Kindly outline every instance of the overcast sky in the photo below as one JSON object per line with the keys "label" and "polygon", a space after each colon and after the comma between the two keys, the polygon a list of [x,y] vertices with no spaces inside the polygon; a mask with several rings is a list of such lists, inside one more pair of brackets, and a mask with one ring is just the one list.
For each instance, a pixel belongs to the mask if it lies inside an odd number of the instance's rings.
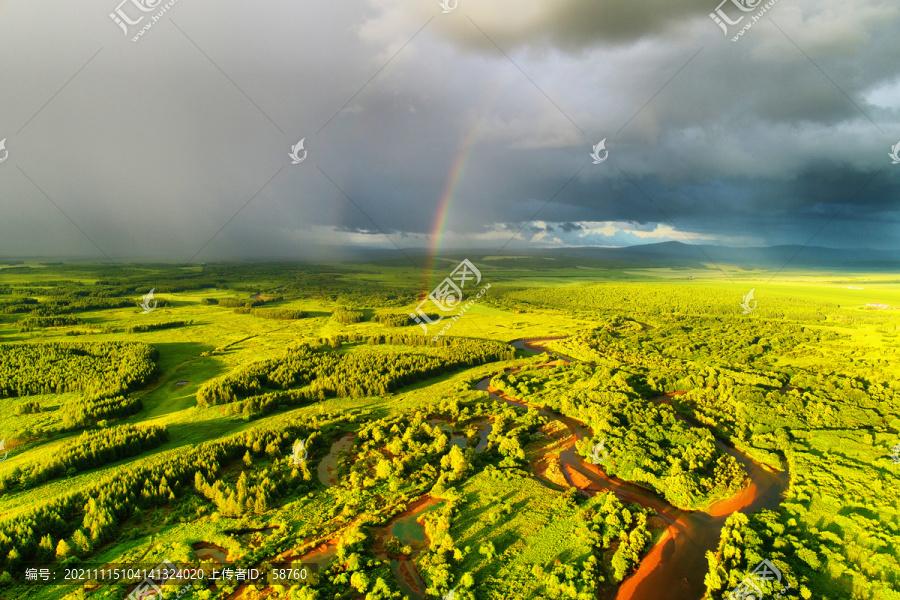
{"label": "overcast sky", "polygon": [[[779,0],[735,42],[731,40],[765,5],[745,13],[736,5],[759,0],[729,0],[720,9],[730,20],[745,17],[726,34],[711,18],[719,0],[491,0],[461,0],[446,14],[437,0],[366,0],[290,1],[178,0],[134,43],[131,38],[165,6],[157,0],[41,0],[0,0],[0,139],[7,138],[0,162],[0,256],[72,256],[114,260],[303,257],[317,244],[431,247],[443,200],[449,197],[441,247],[515,248],[578,245],[618,246],[674,240],[742,246],[809,243],[834,247],[898,248],[900,167],[888,155],[900,139],[900,5],[894,0]],[[597,165],[588,154],[603,138],[609,157]],[[124,31],[110,16],[119,6],[121,15],[140,22]],[[288,153],[303,138],[306,160],[293,165]]]}

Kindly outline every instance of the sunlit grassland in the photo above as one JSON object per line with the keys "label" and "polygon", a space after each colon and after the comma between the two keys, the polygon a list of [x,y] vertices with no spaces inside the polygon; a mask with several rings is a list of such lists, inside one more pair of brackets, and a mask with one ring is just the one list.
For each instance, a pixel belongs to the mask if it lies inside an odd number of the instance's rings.
{"label": "sunlit grassland", "polygon": [[895,275],[861,275],[853,277],[838,278],[827,275],[812,275],[793,274],[788,276],[781,274],[772,280],[772,274],[762,273],[760,277],[750,277],[733,283],[720,281],[696,280],[683,283],[689,285],[727,289],[746,294],[753,287],[756,300],[762,302],[766,296],[783,299],[797,299],[836,304],[842,307],[863,307],[869,303],[889,304],[895,306],[900,306],[900,283]]}
{"label": "sunlit grassland", "polygon": [[[0,400],[0,440],[11,439],[24,429],[42,426],[51,426],[58,423],[59,419],[56,415],[56,409],[66,402],[80,398],[81,393],[66,393],[31,396],[20,398],[9,398]],[[29,401],[37,401],[49,411],[47,412],[19,415],[15,414],[16,407]],[[13,461],[16,457],[12,455],[0,465],[0,472],[7,467],[9,462]],[[10,448],[9,442],[6,448]]]}
{"label": "sunlit grassland", "polygon": [[[464,499],[450,532],[459,547],[469,547],[461,566],[464,571],[473,573],[478,580],[501,587],[509,584],[509,577],[519,568],[550,564],[555,558],[567,564],[579,564],[588,558],[590,546],[584,522],[577,518],[578,509],[563,496],[544,487],[533,479],[519,478],[503,481],[483,472],[466,481],[459,489]],[[479,552],[480,546],[486,540],[491,540],[499,560],[492,559]],[[526,597],[538,590],[532,589],[521,595]]]}
{"label": "sunlit grassland", "polygon": [[[783,508],[789,512],[802,515],[804,521],[821,530],[823,537],[836,540],[848,547],[848,555],[865,566],[865,573],[883,575],[897,572],[898,562],[889,537],[878,535],[874,540],[871,532],[879,530],[879,524],[886,524],[890,531],[896,532],[900,517],[896,501],[897,465],[893,464],[889,449],[897,442],[896,435],[877,434],[856,430],[821,430],[801,434],[808,450],[795,452],[792,457],[792,488]],[[822,568],[810,571],[810,576],[823,589],[833,588],[836,580],[853,581],[856,586],[868,587],[859,573],[847,573],[841,562],[828,560]],[[835,589],[838,596],[846,591]]]}
{"label": "sunlit grassland", "polygon": [[[163,462],[187,447],[254,428],[278,428],[299,416],[368,411],[373,418],[430,408],[445,400],[485,400],[472,384],[510,367],[535,361],[530,358],[489,364],[424,380],[383,397],[333,398],[251,419],[227,414],[229,406],[199,407],[196,403],[196,391],[206,382],[252,362],[280,356],[286,347],[342,334],[375,335],[425,335],[418,326],[392,328],[370,321],[345,326],[329,316],[337,305],[364,311],[368,320],[374,313],[409,314],[418,302],[385,306],[357,299],[358,305],[342,297],[304,297],[268,303],[266,307],[305,310],[310,317],[296,320],[270,320],[217,305],[201,305],[202,298],[250,298],[250,292],[210,288],[170,294],[158,293],[157,298],[171,303],[144,316],[138,307],[75,313],[96,329],[75,325],[18,333],[15,323],[25,315],[0,315],[2,342],[51,342],[141,341],[159,350],[157,379],[132,393],[143,401],[143,410],[122,422],[168,426],[170,441],[138,456],[48,482],[36,488],[0,496],[0,517],[6,518],[145,463]],[[769,315],[773,307],[809,306],[828,314],[827,320],[802,322],[803,326],[848,336],[799,349],[796,356],[773,356],[773,364],[813,367],[864,361],[881,365],[885,348],[895,347],[900,311],[879,311],[862,308],[868,301],[900,306],[900,284],[895,276],[882,274],[831,275],[787,271],[772,279],[772,272],[725,269],[731,281],[717,270],[648,269],[604,270],[580,266],[539,272],[493,265],[487,260],[479,287],[492,284],[486,295],[455,322],[449,318],[429,328],[430,337],[452,322],[446,335],[510,341],[517,338],[570,335],[602,323],[610,315],[643,312],[638,319],[651,325],[687,317],[664,310],[673,299],[691,299],[691,314],[734,322],[779,319],[793,323],[799,320]],[[586,557],[575,509],[557,493],[526,477],[504,482],[483,472],[459,486],[466,499],[450,532],[460,546],[471,546],[460,568],[497,583],[514,580],[513,570],[520,565],[543,564],[557,557],[564,561],[581,561]],[[837,497],[847,486],[835,484],[835,498],[804,499],[802,487],[790,502],[809,503],[810,522],[851,530],[867,520],[900,520],[895,507],[874,518],[866,507],[866,493],[882,483],[876,479],[861,480],[859,465],[874,465],[883,472],[894,467],[884,450],[896,442],[888,435],[832,431],[809,434],[810,457],[798,456],[797,478],[851,482],[851,495]],[[297,522],[314,525],[334,502],[329,492],[321,488],[262,514],[235,521],[213,515],[214,508],[184,503],[174,508],[149,511],[143,524],[126,523],[120,538],[100,550],[98,559],[142,558],[152,542],[177,553],[198,540],[226,546],[235,542],[222,532],[241,523]],[[428,279],[411,267],[355,266],[343,276],[348,284],[376,290],[379,283],[426,291],[450,272],[459,261],[439,260]],[[54,411],[15,416],[15,406],[32,399],[49,409],[79,397],[75,393],[0,400],[0,438],[14,439],[20,430],[57,423]],[[633,303],[611,292],[591,307],[543,307],[537,302],[508,309],[502,294],[515,288],[540,295],[561,290],[564,295],[626,289],[635,292]],[[0,463],[0,474],[51,455],[80,432],[66,432],[14,448],[7,461]],[[90,270],[59,272],[48,266],[40,274],[12,274],[2,282],[75,279],[91,282]],[[194,321],[189,326],[143,333],[125,333],[131,326],[177,321]],[[258,285],[267,296],[285,281],[267,278],[230,284],[248,289]],[[403,347],[346,345],[339,352],[396,352]],[[501,560],[490,561],[477,551],[482,539],[493,539]],[[739,302],[752,287],[760,309],[742,316]],[[513,510],[492,523],[492,511],[506,502]],[[408,352],[430,354],[436,349],[413,346]],[[884,367],[900,381],[900,366]],[[86,335],[66,336],[67,331],[90,331]],[[840,320],[848,315],[866,317],[858,321]]]}
{"label": "sunlit grassland", "polygon": [[[448,398],[463,400],[481,398],[480,394],[473,391],[461,392],[477,380],[488,376],[505,367],[526,363],[532,359],[519,359],[503,364],[493,364],[432,379],[406,389],[395,397],[347,399],[332,398],[307,406],[274,414],[249,422],[231,417],[216,417],[220,407],[202,408],[194,407],[176,414],[176,423],[170,424],[170,430],[175,429],[172,441],[158,449],[108,467],[79,474],[71,478],[48,483],[39,490],[16,494],[14,503],[4,497],[3,510],[12,514],[35,503],[45,502],[49,498],[85,487],[95,482],[97,477],[112,477],[139,462],[151,463],[164,462],[169,452],[175,452],[185,439],[176,443],[177,430],[194,431],[197,442],[232,434],[248,428],[279,428],[282,424],[305,414],[320,414],[324,412],[350,412],[363,410],[376,417],[434,406]],[[327,520],[335,501],[328,489],[321,489],[306,496],[292,499],[286,504],[263,515],[241,519],[226,519],[207,509],[197,511],[195,505],[183,504],[173,511],[169,509],[156,509],[148,512],[145,521],[138,526],[128,523],[117,541],[106,546],[97,556],[97,561],[112,560],[119,562],[155,562],[162,559],[189,555],[188,547],[195,542],[209,542],[238,552],[243,549],[223,531],[249,525],[286,524],[314,526]],[[146,553],[152,545],[154,549],[150,555]]]}
{"label": "sunlit grassland", "polygon": [[724,271],[712,267],[706,270],[662,268],[639,268],[623,270],[600,270],[586,277],[581,270],[583,279],[571,276],[564,272],[550,271],[539,276],[528,272],[504,271],[496,285],[503,287],[508,285],[518,287],[547,287],[595,284],[599,281],[621,282],[630,280],[672,285],[692,289],[697,288],[698,294],[705,288],[734,291],[739,303],[743,294],[755,288],[755,299],[760,300],[767,295],[783,299],[791,298],[838,304],[843,307],[862,307],[869,303],[879,303],[900,306],[900,280],[896,274],[884,273],[811,273],[807,271],[788,271],[779,273],[766,270],[751,270],[723,267]]}
{"label": "sunlit grassland", "polygon": [[[461,390],[471,388],[471,383],[495,373],[506,365],[493,364],[433,378],[413,385],[394,396],[351,399],[331,398],[311,405],[273,414],[249,422],[238,416],[225,415],[223,406],[201,407],[196,405],[196,390],[204,381],[228,371],[215,356],[203,357],[197,356],[163,371],[159,382],[140,396],[145,408],[139,413],[123,421],[138,424],[166,425],[170,434],[170,441],[137,457],[130,458],[105,467],[82,472],[71,477],[50,481],[40,487],[0,497],[0,514],[13,514],[32,505],[95,483],[97,476],[114,476],[117,471],[130,469],[133,465],[143,461],[165,460],[165,455],[187,445],[213,440],[255,427],[263,428],[276,427],[301,415],[366,409],[382,415],[414,409],[451,397],[459,397]],[[0,467],[0,473],[42,459],[78,433],[58,434],[52,441],[28,445]],[[362,344],[356,350],[381,351],[380,347],[371,347]],[[0,403],[7,411],[11,403],[20,399],[8,399]],[[166,344],[157,345],[162,356],[169,348]],[[179,386],[177,381],[189,381],[189,385]],[[59,396],[75,398],[79,394],[67,394]],[[166,330],[158,333],[170,333],[178,330]],[[41,417],[43,413],[26,417]],[[520,364],[522,360],[509,363]]]}

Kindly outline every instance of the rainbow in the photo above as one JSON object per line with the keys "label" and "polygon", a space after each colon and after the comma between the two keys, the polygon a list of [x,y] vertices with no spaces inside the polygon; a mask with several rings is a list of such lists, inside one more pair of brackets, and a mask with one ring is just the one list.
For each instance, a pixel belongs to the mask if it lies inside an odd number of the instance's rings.
{"label": "rainbow", "polygon": [[442,245],[448,217],[452,209],[453,201],[469,162],[473,149],[481,131],[481,125],[479,120],[464,138],[461,143],[455,159],[452,165],[438,204],[438,209],[433,222],[430,235],[431,244],[426,259],[425,269],[424,294],[430,292],[432,288],[432,271],[439,251]]}

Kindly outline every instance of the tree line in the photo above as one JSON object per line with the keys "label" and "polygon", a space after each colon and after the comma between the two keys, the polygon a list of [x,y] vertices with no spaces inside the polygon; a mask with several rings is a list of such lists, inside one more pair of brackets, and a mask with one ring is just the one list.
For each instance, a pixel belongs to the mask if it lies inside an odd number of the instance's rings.
{"label": "tree line", "polygon": [[202,305],[217,305],[226,308],[251,308],[263,305],[264,301],[257,299],[216,298],[204,298],[201,302]]}
{"label": "tree line", "polygon": [[276,390],[283,390],[312,384],[311,391],[323,397],[358,397],[386,394],[416,381],[463,367],[469,367],[500,360],[511,359],[515,353],[508,345],[498,342],[443,338],[437,343],[420,336],[371,336],[367,338],[353,338],[349,336],[336,336],[338,340],[365,339],[371,345],[383,344],[429,346],[442,348],[439,354],[423,354],[372,352],[360,350],[352,352],[330,352],[324,347],[317,349],[305,344],[287,349],[282,357],[257,362],[205,383],[196,394],[200,406],[228,403]]}
{"label": "tree line", "polygon": [[28,317],[19,321],[19,332],[25,332],[30,331],[36,328],[63,327],[83,324],[82,320],[76,317],[68,316],[50,316],[46,317]]}
{"label": "tree line", "polygon": [[143,407],[140,399],[125,395],[118,395],[109,397],[85,397],[67,402],[61,409],[61,427],[66,430],[97,424],[102,421],[120,419],[138,413]]}
{"label": "tree line", "polygon": [[413,323],[408,314],[402,313],[397,314],[381,313],[373,316],[371,321],[380,323],[388,327],[401,327],[411,325]]}
{"label": "tree line", "polygon": [[39,344],[0,344],[0,397],[16,397],[52,393],[83,392],[86,397],[108,397],[125,393],[148,383],[157,373],[156,361],[159,352],[150,345],[136,342],[100,342],[94,343],[60,342]]}
{"label": "tree line", "polygon": [[363,312],[345,307],[339,306],[332,311],[332,318],[339,323],[344,324],[352,324],[361,322],[365,320],[365,316]]}
{"label": "tree line", "polygon": [[260,309],[252,308],[235,308],[234,312],[238,314],[250,314],[257,317],[262,318],[280,320],[293,320],[306,318],[308,313],[302,310],[282,308],[264,308]]}
{"label": "tree line", "polygon": [[143,453],[145,451],[156,447],[168,440],[168,432],[165,427],[152,425],[138,426],[127,424],[86,432],[64,443],[61,448],[45,458],[24,467],[17,467],[8,474],[0,477],[0,494],[14,490],[23,490],[38,486],[46,481],[101,466]]}
{"label": "tree line", "polygon": [[153,324],[137,325],[125,329],[127,333],[144,333],[148,332],[182,327],[192,325],[194,321],[173,321]]}

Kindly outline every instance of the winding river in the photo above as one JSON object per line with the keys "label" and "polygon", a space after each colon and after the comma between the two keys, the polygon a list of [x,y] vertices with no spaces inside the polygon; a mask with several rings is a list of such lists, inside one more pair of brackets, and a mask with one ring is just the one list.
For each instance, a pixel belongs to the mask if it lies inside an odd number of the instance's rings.
{"label": "winding river", "polygon": [[[568,482],[588,494],[611,491],[624,501],[637,503],[654,509],[669,526],[663,536],[644,558],[637,571],[618,586],[610,588],[605,596],[606,600],[658,600],[663,597],[667,600],[700,600],[705,592],[703,579],[708,567],[705,553],[716,549],[722,527],[728,516],[737,511],[751,512],[763,509],[777,509],[789,482],[787,471],[773,473],[745,455],[716,439],[717,446],[735,458],[748,474],[751,484],[733,496],[714,505],[706,511],[687,511],[673,507],[651,490],[607,475],[596,466],[585,462],[576,452],[574,444],[560,452],[559,459]],[[535,406],[544,417],[563,423],[579,440],[593,437],[591,430],[581,422]],[[490,377],[478,382],[477,388],[490,394],[493,398],[518,406],[529,406],[520,400],[498,393],[490,387]],[[516,340],[511,346],[537,353],[545,351],[537,345],[559,338]],[[668,395],[652,399],[659,403],[669,401]],[[694,426],[703,426],[680,415],[683,420]],[[554,353],[570,363],[574,359]]]}
{"label": "winding river", "polygon": [[[749,486],[705,511],[685,511],[672,506],[650,489],[606,475],[599,467],[586,462],[577,454],[574,439],[558,456],[567,483],[589,495],[611,491],[624,501],[652,508],[668,526],[662,537],[643,559],[636,572],[619,585],[606,588],[603,600],[701,600],[705,591],[703,579],[707,569],[706,552],[716,550],[722,527],[728,516],[737,511],[751,512],[763,509],[777,509],[790,480],[787,471],[774,473],[716,438],[717,447],[732,456],[743,466],[751,482]],[[426,546],[423,527],[417,521],[423,511],[434,506],[433,500],[423,499],[388,524],[379,535],[379,556],[387,557],[382,546],[385,534],[396,535],[403,543],[413,545],[413,555],[405,558],[391,557],[392,568],[405,594],[411,599],[423,598],[424,585],[413,560]],[[334,442],[328,456],[317,466],[319,479],[324,486],[334,485],[338,454],[353,444],[354,434],[348,434]],[[563,424],[576,439],[593,439],[593,433],[584,423],[538,406],[533,406],[543,417]],[[491,388],[489,376],[477,383],[477,389],[489,393],[492,398],[517,406],[532,406]],[[538,353],[546,351],[539,345],[562,337],[518,340],[511,343],[512,347]],[[477,422],[481,435],[476,451],[484,451],[491,428],[489,420]],[[326,563],[333,556],[335,547],[323,548],[303,558],[307,559],[316,555]],[[465,448],[465,438],[451,435],[450,441]],[[705,426],[679,414],[680,419],[695,427]],[[672,399],[666,395],[650,399],[658,403],[667,403]],[[553,351],[568,363],[576,360]],[[432,419],[431,425],[440,425],[440,421]]]}

